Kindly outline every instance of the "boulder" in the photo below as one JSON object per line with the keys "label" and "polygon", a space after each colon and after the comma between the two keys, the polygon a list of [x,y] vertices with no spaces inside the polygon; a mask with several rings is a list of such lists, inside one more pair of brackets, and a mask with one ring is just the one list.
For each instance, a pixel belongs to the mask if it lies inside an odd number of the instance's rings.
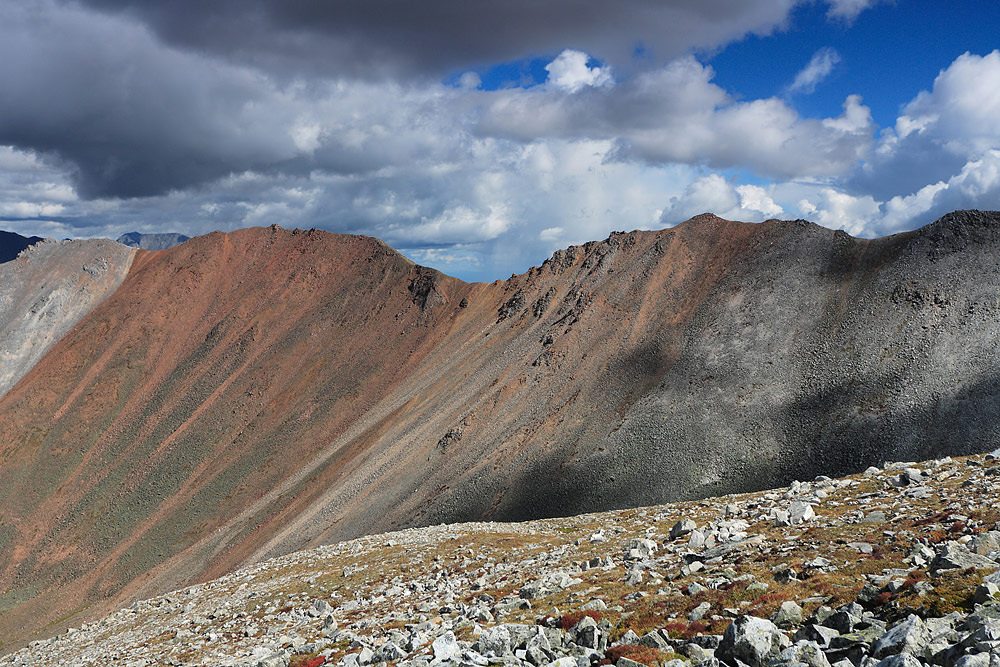
{"label": "boulder", "polygon": [[622,657],[615,663],[615,667],[650,667],[638,662],[625,657]]}
{"label": "boulder", "polygon": [[643,637],[637,641],[638,645],[661,650],[670,650],[670,645],[659,631],[654,630],[642,636]]}
{"label": "boulder", "polygon": [[451,660],[459,660],[462,653],[454,634],[451,630],[433,640],[432,647],[435,663]]}
{"label": "boulder", "polygon": [[933,573],[952,569],[983,568],[998,568],[998,563],[986,557],[971,551],[964,545],[956,541],[949,541],[937,548],[935,557],[930,567]]}
{"label": "boulder", "polygon": [[569,657],[568,656],[559,658],[547,664],[545,667],[577,667],[577,662],[575,658]]}
{"label": "boulder", "polygon": [[823,647],[829,646],[832,639],[841,635],[838,631],[832,628],[817,624],[809,624],[802,627],[794,636],[795,641],[804,640],[812,641]]}
{"label": "boulder", "polygon": [[784,601],[781,605],[778,611],[773,614],[770,620],[778,627],[785,629],[800,625],[803,619],[803,611],[801,607],[793,601]]}
{"label": "boulder", "polygon": [[1000,593],[1000,587],[995,583],[989,582],[985,582],[978,585],[974,593],[973,601],[977,604],[984,604],[993,601]]}
{"label": "boulder", "polygon": [[670,531],[670,539],[676,539],[689,534],[697,528],[697,523],[690,519],[682,519],[673,526]]}
{"label": "boulder", "polygon": [[814,511],[812,505],[803,501],[795,501],[790,506],[788,511],[790,523],[794,525],[812,520],[816,516]]}
{"label": "boulder", "polygon": [[512,643],[511,633],[506,626],[497,626],[495,627],[487,628],[479,638],[480,652],[488,657],[500,657],[511,653]]}
{"label": "boulder", "polygon": [[708,612],[711,608],[711,603],[706,601],[701,603],[692,610],[688,615],[688,620],[692,622],[701,620]]}
{"label": "boulder", "polygon": [[374,653],[374,657],[373,662],[386,662],[397,661],[405,657],[407,653],[391,641],[387,641],[378,648]]}
{"label": "boulder", "polygon": [[791,642],[771,621],[751,616],[740,616],[732,622],[726,630],[716,654],[719,659],[733,665],[738,660],[752,667],[763,667],[773,658],[778,656],[782,650],[790,646]]}
{"label": "boulder", "polygon": [[655,541],[644,538],[637,538],[630,541],[627,548],[627,558],[634,560],[641,560],[647,558],[657,550],[657,545]]}
{"label": "boulder", "polygon": [[596,622],[589,616],[584,616],[570,631],[576,644],[583,647],[597,650],[601,643],[601,632]]}
{"label": "boulder", "polygon": [[288,667],[290,663],[290,659],[284,651],[280,651],[259,659],[255,667]]}
{"label": "boulder", "polygon": [[983,533],[976,536],[969,545],[970,550],[979,555],[986,556],[995,552],[1000,552],[1000,531],[993,530]]}
{"label": "boulder", "polygon": [[872,645],[872,655],[878,659],[884,658],[890,655],[903,654],[922,656],[931,640],[931,631],[918,616],[911,614],[909,617],[891,628]]}
{"label": "boulder", "polygon": [[792,646],[783,650],[780,654],[780,660],[785,663],[803,663],[811,667],[830,667],[830,663],[817,643],[809,641],[800,641]]}
{"label": "boulder", "polygon": [[924,667],[922,663],[911,655],[907,654],[901,654],[888,657],[874,664],[874,667]]}
{"label": "boulder", "polygon": [[991,661],[991,657],[989,653],[980,653],[978,654],[972,654],[964,655],[955,662],[954,667],[990,667]]}

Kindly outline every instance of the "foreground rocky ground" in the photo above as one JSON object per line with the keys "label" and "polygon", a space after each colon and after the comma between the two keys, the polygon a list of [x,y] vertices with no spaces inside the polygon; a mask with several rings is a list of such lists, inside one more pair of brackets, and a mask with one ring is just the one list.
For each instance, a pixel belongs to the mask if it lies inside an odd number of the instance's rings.
{"label": "foreground rocky ground", "polygon": [[901,667],[997,667],[1000,663],[1000,536],[996,503],[1000,480],[1000,461],[991,455],[913,464],[893,464],[840,480],[820,478],[773,491],[629,510],[515,524],[478,523],[422,528],[368,537],[274,559],[213,581],[143,602],[0,659],[0,665],[318,667],[375,665],[465,667],[496,665],[658,667],[716,666]]}

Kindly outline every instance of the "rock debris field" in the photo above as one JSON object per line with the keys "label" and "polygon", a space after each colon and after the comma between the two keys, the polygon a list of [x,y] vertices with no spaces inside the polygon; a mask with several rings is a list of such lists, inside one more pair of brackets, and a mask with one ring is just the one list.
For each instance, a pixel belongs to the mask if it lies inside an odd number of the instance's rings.
{"label": "rock debris field", "polygon": [[1000,512],[995,508],[1000,481],[1000,461],[989,455],[917,463],[893,463],[842,479],[819,478],[777,490],[659,506],[513,524],[479,523],[434,526],[366,537],[270,560],[205,583],[145,601],[0,658],[3,666],[121,666],[340,667],[486,667],[491,665],[549,667],[689,667],[803,667],[999,667],[1000,658]]}

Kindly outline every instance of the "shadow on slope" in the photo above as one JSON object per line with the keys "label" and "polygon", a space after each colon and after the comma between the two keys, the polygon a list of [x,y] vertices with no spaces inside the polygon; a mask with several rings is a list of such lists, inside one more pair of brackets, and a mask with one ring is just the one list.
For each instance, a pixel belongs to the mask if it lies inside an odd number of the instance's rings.
{"label": "shadow on slope", "polygon": [[[785,406],[775,406],[775,429],[770,433],[782,455],[773,459],[763,456],[747,461],[729,460],[729,477],[710,485],[688,488],[683,485],[688,470],[676,470],[668,460],[649,461],[649,475],[633,475],[616,465],[615,457],[625,455],[643,456],[643,452],[621,452],[583,463],[568,463],[556,455],[537,461],[505,494],[505,500],[488,518],[500,521],[522,521],[536,518],[564,516],[783,487],[795,480],[810,480],[818,475],[841,476],[859,472],[872,465],[882,466],[886,461],[921,460],[988,452],[1000,446],[1000,373],[970,383],[954,394],[919,405],[883,405],[878,394],[868,391],[865,382],[844,382],[817,390]],[[481,519],[484,508],[468,498],[454,504],[463,508],[446,520],[463,521]]]}

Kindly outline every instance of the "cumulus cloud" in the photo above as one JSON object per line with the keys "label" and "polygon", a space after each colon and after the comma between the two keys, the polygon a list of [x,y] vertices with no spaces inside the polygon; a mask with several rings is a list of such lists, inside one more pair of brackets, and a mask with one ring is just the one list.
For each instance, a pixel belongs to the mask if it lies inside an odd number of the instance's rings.
{"label": "cumulus cloud", "polygon": [[601,87],[609,84],[613,81],[608,67],[589,66],[589,55],[580,51],[567,49],[545,67],[549,76],[548,80],[550,84],[563,91],[570,93],[574,93],[585,87]]}
{"label": "cumulus cloud", "polygon": [[784,214],[784,210],[773,199],[771,195],[765,188],[754,185],[740,185],[735,188],[740,198],[740,206],[741,210],[749,212],[757,213],[766,218],[776,218]]}
{"label": "cumulus cloud", "polygon": [[661,215],[661,222],[665,224],[675,224],[702,213],[712,213],[727,219],[756,222],[780,216],[784,213],[782,207],[775,203],[767,189],[754,185],[745,185],[733,186],[719,174],[709,174],[696,179],[690,183],[681,195],[672,198],[668,206]]}
{"label": "cumulus cloud", "polygon": [[817,84],[829,76],[833,69],[841,60],[839,53],[831,47],[825,47],[818,50],[803,69],[799,71],[793,81],[787,88],[788,93],[803,93],[808,94],[814,92]]}
{"label": "cumulus cloud", "polygon": [[923,91],[905,107],[896,124],[896,134],[901,141],[915,134],[933,135],[944,149],[963,155],[975,155],[996,147],[1000,131],[1000,50],[995,50],[983,57],[967,53],[960,56],[936,77],[931,92]]}
{"label": "cumulus cloud", "polygon": [[846,185],[852,190],[869,192],[877,198],[887,199],[901,193],[913,193],[925,185],[945,181],[957,173],[970,161],[982,157],[986,151],[1000,147],[1000,50],[981,56],[967,53],[960,56],[936,77],[930,90],[922,91],[904,107],[893,128],[885,130],[872,154],[866,160],[864,168],[853,174]]}
{"label": "cumulus cloud", "polygon": [[828,187],[819,190],[817,202],[807,200],[799,204],[810,215],[810,219],[825,227],[843,230],[854,236],[866,236],[870,225],[880,216],[880,206],[870,195],[856,196]]}
{"label": "cumulus cloud", "polygon": [[[44,235],[113,237],[132,229],[193,234],[273,223],[379,236],[415,259],[487,280],[540,261],[557,247],[602,237],[614,229],[652,228],[706,211],[742,221],[801,215],[863,235],[904,228],[950,206],[993,205],[997,197],[999,54],[961,56],[903,110],[896,125],[875,139],[877,128],[860,95],[847,96],[840,115],[804,119],[787,98],[737,99],[714,82],[712,69],[689,54],[753,34],[781,30],[797,0],[699,1],[592,3],[570,0],[463,3],[440,0],[412,3],[378,0],[317,3],[295,0],[145,3],[122,0],[40,0],[31,4],[0,2],[0,227]],[[548,62],[546,83],[530,88],[484,90],[481,66],[531,57]],[[834,52],[820,51],[800,76],[799,93],[815,85],[835,66]],[[831,2],[830,17],[849,19],[872,3]],[[633,58],[637,41],[647,50],[645,58]]]}
{"label": "cumulus cloud", "polygon": [[798,201],[793,207],[799,214],[824,226],[844,230],[856,236],[873,237],[896,233],[929,223],[954,210],[966,208],[997,209],[1000,202],[1000,149],[990,149],[977,159],[969,161],[956,173],[947,179],[925,185],[908,194],[897,194],[883,201],[869,194],[854,194],[841,188],[814,184],[782,184],[772,189],[779,200]]}
{"label": "cumulus cloud", "polygon": [[882,206],[883,216],[878,225],[877,232],[881,234],[900,231],[911,226],[914,220],[929,222],[953,210],[961,208],[972,208],[995,209],[1000,208],[1000,150],[992,149],[985,152],[982,157],[970,161],[956,174],[947,180],[927,185],[910,195],[893,197]]}
{"label": "cumulus cloud", "polygon": [[764,175],[779,178],[798,176],[836,176],[856,166],[871,146],[874,128],[869,111],[855,94],[846,99],[842,116],[825,119],[803,119],[785,102],[776,98],[739,102],[730,98],[723,89],[711,82],[714,70],[687,56],[649,72],[645,72],[611,88],[591,88],[572,96],[550,89],[500,91],[491,97],[478,126],[480,133],[530,141],[549,136],[615,140],[617,159],[637,159],[655,163],[681,162],[718,168],[745,165]]}

